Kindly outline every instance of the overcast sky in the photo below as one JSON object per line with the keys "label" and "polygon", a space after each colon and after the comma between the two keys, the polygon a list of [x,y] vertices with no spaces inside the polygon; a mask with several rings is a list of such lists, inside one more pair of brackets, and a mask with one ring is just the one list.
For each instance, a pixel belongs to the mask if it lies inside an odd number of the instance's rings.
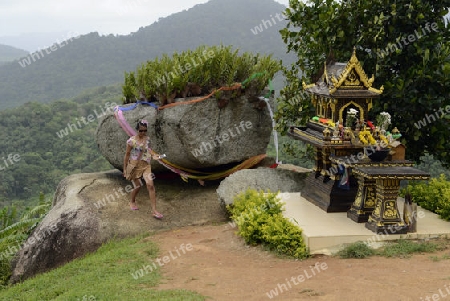
{"label": "overcast sky", "polygon": [[[80,34],[95,32],[102,34],[128,34],[151,24],[159,19],[190,8],[196,5],[208,2],[207,0],[107,0],[0,0],[0,37],[18,35],[22,33],[51,32],[68,32]],[[275,0],[287,6],[290,0]]]}

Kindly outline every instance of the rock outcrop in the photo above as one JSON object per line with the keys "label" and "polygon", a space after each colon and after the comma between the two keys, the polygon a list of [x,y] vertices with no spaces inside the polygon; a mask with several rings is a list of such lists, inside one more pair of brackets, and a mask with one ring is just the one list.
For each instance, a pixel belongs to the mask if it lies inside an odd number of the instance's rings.
{"label": "rock outcrop", "polygon": [[262,168],[241,170],[234,173],[222,181],[218,187],[217,192],[220,204],[225,209],[227,205],[233,204],[234,197],[250,188],[259,191],[261,190],[275,192],[298,192],[302,190],[305,184],[305,179],[312,170],[296,167],[289,167],[281,165],[277,168]]}
{"label": "rock outcrop", "polygon": [[16,255],[12,265],[13,269],[11,282],[15,283],[52,269],[96,250],[104,243],[111,239],[128,237],[140,234],[150,230],[154,231],[186,226],[227,221],[227,213],[222,209],[224,205],[232,203],[234,196],[248,188],[286,192],[300,192],[304,185],[304,179],[309,170],[287,170],[279,167],[275,169],[267,168],[259,168],[252,170],[242,170],[233,174],[221,182],[215,181],[207,182],[207,186],[200,186],[195,181],[185,182],[178,177],[171,179],[162,179],[157,176],[154,180],[157,196],[157,209],[164,214],[163,220],[157,220],[151,217],[151,209],[147,189],[143,187],[137,196],[138,211],[131,211],[129,205],[130,193],[133,188],[123,177],[120,171],[114,170],[108,172],[72,175],[63,179],[57,187],[52,208],[30,236],[35,238],[34,242],[30,237]]}
{"label": "rock outcrop", "polygon": [[164,179],[154,178],[158,201],[158,210],[165,214],[164,220],[156,220],[150,215],[151,209],[147,189],[143,187],[137,197],[138,211],[132,211],[129,206],[130,194],[132,187],[116,169],[108,172],[84,174],[74,174],[62,180],[58,186],[55,194],[52,208],[36,228],[16,255],[12,263],[13,271],[11,279],[12,283],[18,282],[62,265],[72,260],[83,256],[98,249],[101,245],[111,239],[134,236],[144,232],[206,223],[226,221],[226,217],[217,201],[216,194],[217,182],[208,182],[204,188],[194,181],[187,183],[183,182],[178,176],[173,179]]}
{"label": "rock outcrop", "polygon": [[[139,119],[146,119],[149,123],[148,134],[152,148],[159,153],[166,153],[168,161],[184,168],[195,169],[209,168],[243,161],[251,157],[265,153],[272,133],[272,121],[269,110],[264,101],[260,100],[250,102],[244,95],[230,100],[223,108],[214,97],[197,103],[183,104],[159,110],[147,105],[139,104],[135,109],[122,112],[124,117],[133,129]],[[103,156],[116,168],[122,170],[123,166],[123,159],[126,148],[125,141],[129,138],[117,121],[113,113],[105,115],[101,120],[96,132],[96,141]],[[166,169],[156,162],[152,162],[152,167],[155,172]]]}

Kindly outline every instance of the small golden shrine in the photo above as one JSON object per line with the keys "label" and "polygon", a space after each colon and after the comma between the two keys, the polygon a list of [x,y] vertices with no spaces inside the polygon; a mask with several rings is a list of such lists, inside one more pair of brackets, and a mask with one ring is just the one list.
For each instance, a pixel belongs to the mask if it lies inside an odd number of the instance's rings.
{"label": "small golden shrine", "polygon": [[366,228],[378,233],[397,234],[407,233],[409,227],[402,219],[397,207],[397,198],[401,180],[423,180],[429,178],[429,174],[413,168],[413,162],[405,161],[405,149],[397,139],[402,135],[395,126],[390,133],[391,115],[386,112],[381,112],[375,122],[369,121],[368,112],[372,109],[373,101],[383,93],[383,85],[378,89],[372,86],[374,82],[374,76],[368,77],[356,55],[355,47],[351,57],[347,63],[334,62],[324,65],[324,70],[318,81],[312,84],[303,83],[303,89],[311,95],[311,102],[315,109],[315,115],[303,126],[291,126],[287,135],[310,144],[315,148],[315,162],[314,171],[307,177],[305,187],[302,191],[302,196],[327,212],[347,212],[347,217],[359,223],[366,222]]}
{"label": "small golden shrine", "polygon": [[[302,140],[314,146],[315,150],[315,170],[317,174],[334,179],[334,174],[330,172],[331,167],[330,156],[349,156],[353,154],[363,153],[364,147],[384,141],[387,147],[389,142],[385,135],[385,131],[375,127],[368,119],[368,113],[372,107],[373,101],[381,95],[384,87],[377,89],[373,87],[374,77],[369,78],[363,69],[354,49],[351,58],[347,63],[336,62],[325,65],[323,73],[317,82],[313,84],[303,83],[303,89],[311,95],[311,101],[315,109],[315,114],[304,127],[291,127],[290,132],[295,139]],[[335,210],[331,207],[326,210]]]}
{"label": "small golden shrine", "polygon": [[347,63],[336,62],[328,65],[324,64],[324,72],[318,82],[308,85],[303,82],[303,86],[304,90],[310,93],[312,103],[316,109],[316,115],[319,119],[315,121],[334,126],[338,122],[342,125],[346,124],[347,118],[347,112],[352,109],[358,112],[358,120],[362,123],[368,119],[367,113],[372,107],[372,100],[382,94],[384,88],[377,89],[373,87],[374,77],[368,78],[357,57],[355,49],[350,59]]}

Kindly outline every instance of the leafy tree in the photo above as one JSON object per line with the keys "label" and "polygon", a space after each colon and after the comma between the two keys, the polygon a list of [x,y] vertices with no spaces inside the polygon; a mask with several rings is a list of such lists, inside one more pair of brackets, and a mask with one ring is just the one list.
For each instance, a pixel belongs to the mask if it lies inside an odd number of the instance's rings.
{"label": "leafy tree", "polygon": [[[324,62],[339,61],[348,61],[355,46],[360,61],[364,62],[364,69],[369,73],[374,72],[376,88],[384,85],[384,92],[374,106],[368,117],[372,119],[381,111],[388,111],[392,116],[392,124],[398,127],[403,135],[403,142],[408,148],[407,157],[417,162],[426,151],[448,166],[450,162],[450,141],[448,134],[450,130],[450,113],[445,109],[450,108],[449,92],[450,88],[450,45],[448,25],[444,20],[444,16],[449,12],[450,0],[434,1],[410,0],[359,0],[327,1],[313,0],[304,2],[291,0],[285,14],[289,22],[280,32],[289,52],[294,52],[297,56],[297,62],[283,70],[287,80],[287,86],[281,91],[276,116],[278,130],[284,135],[291,124],[304,124],[312,115],[310,97],[302,91],[302,81],[308,83],[315,82],[321,74]],[[419,120],[427,121],[426,126],[416,126]]]}
{"label": "leafy tree", "polygon": [[[105,104],[120,103],[120,85],[109,87],[100,87],[87,91],[72,100],[61,100],[46,104],[31,102],[17,108],[0,111],[0,167],[4,169],[0,173],[0,196],[5,199],[4,203],[10,205],[12,201],[25,200],[29,204],[28,199],[40,192],[49,193],[53,192],[58,184],[64,177],[74,173],[104,171],[112,168],[108,161],[99,153],[98,147],[93,139],[98,122],[96,112],[100,114],[109,107]],[[81,118],[86,118],[90,115],[94,116],[94,122],[81,122]],[[17,160],[8,160],[8,156],[16,156]],[[68,130],[68,124],[72,124],[72,130]]]}

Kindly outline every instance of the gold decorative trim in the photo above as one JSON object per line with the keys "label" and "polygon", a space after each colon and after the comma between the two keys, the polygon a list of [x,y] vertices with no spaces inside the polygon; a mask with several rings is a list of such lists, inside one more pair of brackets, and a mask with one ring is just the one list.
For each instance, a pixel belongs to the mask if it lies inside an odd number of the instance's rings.
{"label": "gold decorative trim", "polygon": [[323,140],[318,138],[304,133],[303,131],[296,128],[294,128],[293,132],[298,135],[309,139],[317,141],[321,143],[325,142]]}
{"label": "gold decorative trim", "polygon": [[315,85],[314,83],[310,84],[307,85],[304,81],[302,81],[302,85],[304,90],[314,87]]}
{"label": "gold decorative trim", "polygon": [[360,109],[359,116],[360,121],[364,121],[365,112],[362,106],[361,105],[356,103],[352,100],[352,101],[346,103],[339,111],[339,120],[340,124],[343,124],[343,111],[351,104],[352,104]]}
{"label": "gold decorative trim", "polygon": [[379,94],[382,94],[384,90],[384,86],[381,86],[380,89],[378,89],[371,87],[368,88],[369,91]]}
{"label": "gold decorative trim", "polygon": [[373,105],[372,99],[368,98],[367,100],[366,98],[367,110],[368,112],[372,109]]}
{"label": "gold decorative trim", "polygon": [[352,172],[356,173],[354,174],[359,174],[365,177],[365,178],[377,180],[393,180],[397,181],[404,180],[427,180],[431,177],[428,176],[420,175],[400,175],[402,174],[396,175],[386,175],[388,174],[380,175],[372,175],[368,174],[356,169],[353,169]]}
{"label": "gold decorative trim", "polygon": [[[366,87],[368,90],[378,94],[382,93],[384,88],[383,87],[379,89],[371,88],[374,81],[374,75],[369,79],[362,67],[356,55],[356,47],[354,47],[352,55],[350,59],[345,67],[343,72],[339,76],[337,79],[335,76],[330,77],[333,84],[333,87],[329,89],[330,95],[336,92],[336,90],[342,86],[347,81],[351,82],[351,87],[355,88],[356,87],[355,83],[361,83],[363,84],[358,86],[362,87]],[[360,77],[358,81],[350,79],[349,76],[351,75],[355,76],[354,72]]]}

